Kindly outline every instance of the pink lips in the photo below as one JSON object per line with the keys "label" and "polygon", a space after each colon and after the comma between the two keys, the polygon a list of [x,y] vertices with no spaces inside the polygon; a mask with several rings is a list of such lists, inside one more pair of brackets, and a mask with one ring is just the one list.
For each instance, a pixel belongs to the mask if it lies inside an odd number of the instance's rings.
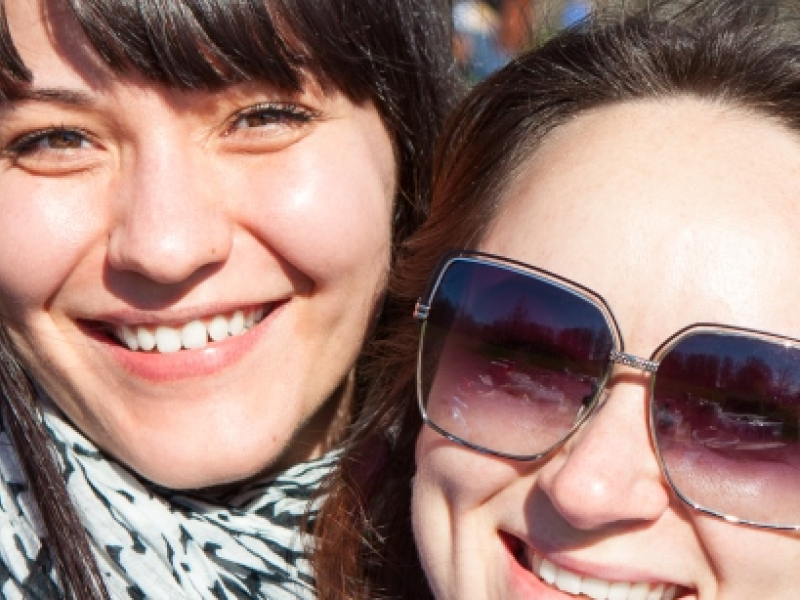
{"label": "pink lips", "polygon": [[126,371],[139,378],[155,382],[177,381],[183,379],[204,377],[216,373],[233,365],[246,356],[264,334],[269,330],[272,323],[279,315],[286,303],[275,304],[271,312],[257,325],[243,334],[212,343],[203,348],[166,354],[155,352],[133,352],[112,339],[105,333],[91,327],[84,327],[85,334],[102,345],[103,350]]}
{"label": "pink lips", "polygon": [[523,567],[515,555],[515,548],[517,544],[517,540],[508,535],[502,535],[503,542],[508,552],[510,578],[515,597],[527,599],[544,600],[574,600],[575,596],[558,591],[547,585],[529,570]]}

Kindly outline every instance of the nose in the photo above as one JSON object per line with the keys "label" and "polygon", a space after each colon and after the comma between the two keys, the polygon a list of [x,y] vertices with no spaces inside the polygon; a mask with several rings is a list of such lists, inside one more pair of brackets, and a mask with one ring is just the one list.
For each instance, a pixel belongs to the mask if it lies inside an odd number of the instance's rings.
{"label": "nose", "polygon": [[567,443],[564,447],[543,466],[538,477],[539,484],[559,513],[576,529],[595,530],[616,524],[655,520],[668,508],[671,497],[667,483],[663,478],[648,433],[646,401],[649,385],[628,381],[615,383],[612,377],[606,390],[608,395],[598,410]]}
{"label": "nose", "polygon": [[226,260],[232,248],[232,233],[225,207],[224,186],[215,174],[213,161],[208,160],[204,150],[186,143],[186,137],[167,131],[144,141],[131,150],[129,160],[123,160],[122,176],[117,195],[116,213],[109,241],[109,263],[114,270],[135,272],[155,282],[169,284],[184,281],[199,270]]}

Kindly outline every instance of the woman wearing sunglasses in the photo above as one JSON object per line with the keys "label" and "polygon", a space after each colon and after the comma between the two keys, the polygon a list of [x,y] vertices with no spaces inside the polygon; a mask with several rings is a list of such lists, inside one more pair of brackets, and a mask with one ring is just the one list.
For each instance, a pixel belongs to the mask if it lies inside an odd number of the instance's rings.
{"label": "woman wearing sunglasses", "polygon": [[795,4],[710,1],[653,5],[646,12],[596,20],[553,39],[477,88],[456,113],[440,147],[430,221],[410,242],[393,282],[394,335],[378,348],[374,392],[331,490],[319,528],[326,545],[318,556],[321,587],[350,598],[435,598],[451,600],[592,598],[622,600],[791,600],[800,586],[800,292],[796,270],[800,246],[800,37]]}
{"label": "woman wearing sunglasses", "polygon": [[414,228],[425,211],[432,145],[454,91],[446,8],[428,0],[0,0],[0,495],[0,598],[134,598],[151,600],[314,597],[314,582],[307,555],[305,513],[310,495],[337,456],[331,452],[359,405],[356,359],[378,316],[394,245]]}

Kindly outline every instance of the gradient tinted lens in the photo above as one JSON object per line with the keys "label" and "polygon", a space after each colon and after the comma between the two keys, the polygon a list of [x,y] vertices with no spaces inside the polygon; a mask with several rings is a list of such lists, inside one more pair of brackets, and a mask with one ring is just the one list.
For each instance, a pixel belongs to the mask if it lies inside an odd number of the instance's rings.
{"label": "gradient tinted lens", "polygon": [[715,512],[762,524],[783,525],[800,524],[800,350],[779,340],[741,335],[733,332],[702,331],[682,337],[662,358],[654,383],[652,410],[654,432],[665,470],[679,494],[691,503]]}
{"label": "gradient tinted lens", "polygon": [[542,453],[556,445],[572,430],[596,395],[606,372],[609,354],[614,346],[614,336],[601,310],[586,298],[559,283],[502,265],[459,259],[449,264],[431,301],[421,349],[420,378],[422,400],[429,420],[447,433],[473,445],[506,455],[528,457]]}

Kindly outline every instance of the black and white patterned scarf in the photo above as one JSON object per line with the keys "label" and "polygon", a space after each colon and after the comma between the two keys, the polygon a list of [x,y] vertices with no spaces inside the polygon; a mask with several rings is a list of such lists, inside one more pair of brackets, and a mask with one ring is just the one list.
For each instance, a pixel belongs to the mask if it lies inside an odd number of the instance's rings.
{"label": "black and white patterned scarf", "polygon": [[[251,483],[222,507],[173,492],[152,489],[101,452],[65,420],[56,409],[43,403],[44,421],[60,451],[68,488],[90,538],[111,598],[166,600],[195,599],[211,600],[265,598],[277,600],[311,599],[315,597],[312,571],[306,553],[310,537],[301,531],[310,497],[337,457],[335,453],[297,466],[278,476]],[[0,597],[6,600],[62,598],[41,534],[41,528],[13,447],[6,431],[0,431]]]}

